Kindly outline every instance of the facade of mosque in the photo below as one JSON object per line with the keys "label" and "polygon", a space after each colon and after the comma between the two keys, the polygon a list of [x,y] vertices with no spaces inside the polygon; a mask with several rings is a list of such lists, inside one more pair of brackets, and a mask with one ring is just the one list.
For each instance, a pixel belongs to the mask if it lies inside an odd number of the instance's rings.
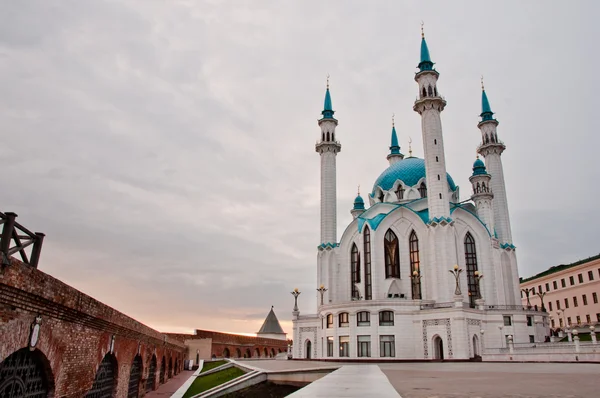
{"label": "facade of mosque", "polygon": [[484,160],[476,158],[470,178],[472,193],[469,200],[460,200],[458,187],[447,172],[441,118],[446,102],[440,94],[438,83],[439,74],[433,66],[424,36],[421,42],[421,57],[415,79],[418,85],[418,97],[412,109],[422,118],[423,159],[401,154],[396,131],[392,125],[389,165],[376,180],[368,196],[369,208],[359,193],[351,211],[354,218],[338,240],[336,234],[336,157],[342,146],[335,136],[338,122],[335,118],[329,86],[326,91],[324,108],[319,124],[321,132],[316,148],[321,158],[321,238],[317,258],[317,312],[308,316],[293,308],[293,354],[295,358],[347,359],[464,359],[481,357],[482,349],[507,347],[508,342],[529,342],[531,334],[543,341],[548,332],[548,313],[533,311],[521,305],[516,252],[512,239],[508,206],[501,156],[506,147],[498,137],[498,122],[494,117],[485,91],[482,86],[482,111],[478,125],[482,138],[477,150]]}

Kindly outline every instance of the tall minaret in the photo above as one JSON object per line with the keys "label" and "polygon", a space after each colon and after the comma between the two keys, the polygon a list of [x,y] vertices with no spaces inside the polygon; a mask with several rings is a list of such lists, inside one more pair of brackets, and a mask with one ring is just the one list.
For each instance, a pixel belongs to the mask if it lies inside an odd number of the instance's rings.
{"label": "tall minaret", "polygon": [[316,151],[321,155],[321,244],[337,244],[336,230],[337,226],[336,207],[336,155],[341,149],[341,145],[335,138],[335,131],[338,121],[333,117],[334,113],[329,88],[329,79],[328,77],[324,106],[322,113],[322,117],[318,122],[321,129],[321,139],[316,145]]}
{"label": "tall minaret", "polygon": [[390,153],[387,157],[390,165],[391,165],[403,159],[404,155],[400,151],[400,147],[398,143],[397,132],[396,134],[394,116],[393,114],[392,119],[392,129],[391,140]]}
{"label": "tall minaret", "polygon": [[496,232],[500,243],[505,243],[512,244],[512,239],[506,192],[501,155],[506,148],[504,144],[498,140],[496,130],[498,122],[493,116],[483,84],[482,78],[482,112],[480,115],[482,119],[477,125],[482,134],[482,142],[478,149],[478,153],[484,157],[487,170],[491,176],[491,185],[494,196],[493,201],[493,208],[494,222],[496,226]]}
{"label": "tall minaret", "polygon": [[494,230],[493,206],[492,201],[494,196],[490,185],[491,176],[487,173],[485,164],[478,156],[473,166],[473,174],[469,179],[472,184],[473,192],[471,198],[474,202],[476,206],[478,216],[486,225],[489,231],[493,236]]}
{"label": "tall minaret", "polygon": [[436,86],[439,74],[433,67],[434,63],[430,59],[429,51],[422,30],[421,59],[418,65],[419,71],[415,74],[415,79],[419,86],[419,96],[412,108],[422,116],[422,131],[424,150],[424,157],[426,169],[426,179],[429,214],[430,220],[436,218],[449,218],[449,197],[447,180],[441,120],[441,114],[447,102],[439,95]]}

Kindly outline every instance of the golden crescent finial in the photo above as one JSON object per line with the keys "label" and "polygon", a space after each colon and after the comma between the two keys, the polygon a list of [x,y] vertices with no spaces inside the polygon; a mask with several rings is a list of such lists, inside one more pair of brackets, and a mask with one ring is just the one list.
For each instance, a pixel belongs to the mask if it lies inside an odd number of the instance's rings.
{"label": "golden crescent finial", "polygon": [[328,72],[327,74],[327,89],[329,89],[329,80],[330,76]]}
{"label": "golden crescent finial", "polygon": [[360,196],[360,184],[358,184],[357,191],[357,195]]}
{"label": "golden crescent finial", "polygon": [[422,38],[424,38],[424,23],[425,22],[421,21],[421,30]]}
{"label": "golden crescent finial", "polygon": [[484,89],[484,85],[483,74],[481,77],[481,85],[482,91],[486,90]]}
{"label": "golden crescent finial", "polygon": [[393,113],[392,116],[392,126],[395,127],[395,113]]}
{"label": "golden crescent finial", "polygon": [[412,140],[410,136],[408,141],[409,143],[409,157],[412,157]]}

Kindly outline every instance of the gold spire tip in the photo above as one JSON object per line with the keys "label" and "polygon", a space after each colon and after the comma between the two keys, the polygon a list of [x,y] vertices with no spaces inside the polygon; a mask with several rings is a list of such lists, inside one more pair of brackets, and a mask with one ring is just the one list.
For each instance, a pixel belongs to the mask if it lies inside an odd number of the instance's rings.
{"label": "gold spire tip", "polygon": [[425,22],[421,21],[421,33],[423,39],[424,37],[424,23]]}
{"label": "gold spire tip", "polygon": [[409,157],[412,157],[412,140],[409,136],[409,141],[408,139],[409,145]]}
{"label": "gold spire tip", "polygon": [[357,195],[360,196],[360,184],[358,184],[357,191]]}
{"label": "gold spire tip", "polygon": [[481,77],[481,86],[483,92],[485,90],[484,85],[483,74]]}
{"label": "gold spire tip", "polygon": [[392,116],[392,126],[395,127],[395,113],[393,113]]}
{"label": "gold spire tip", "polygon": [[327,89],[329,89],[329,80],[330,76],[328,72],[327,77]]}

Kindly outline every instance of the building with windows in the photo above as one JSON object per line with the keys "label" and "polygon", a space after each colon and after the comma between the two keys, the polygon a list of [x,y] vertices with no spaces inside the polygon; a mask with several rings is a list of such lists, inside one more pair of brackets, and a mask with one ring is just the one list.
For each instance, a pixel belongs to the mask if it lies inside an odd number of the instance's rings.
{"label": "building with windows", "polygon": [[555,330],[567,327],[600,325],[600,254],[571,264],[554,266],[545,271],[526,279],[522,279],[520,284],[522,305],[536,308],[544,308],[550,315],[550,327]]}
{"label": "building with windows", "polygon": [[511,235],[510,221],[501,156],[506,147],[499,138],[495,119],[483,86],[481,119],[477,124],[482,138],[477,150],[484,160],[476,158],[470,178],[472,193],[469,200],[460,200],[458,187],[447,172],[441,118],[446,102],[437,86],[439,74],[434,68],[424,36],[421,41],[421,55],[415,79],[419,88],[413,110],[421,116],[424,158],[401,154],[394,122],[392,128],[387,167],[376,180],[368,196],[369,208],[359,193],[351,210],[354,218],[338,241],[336,233],[336,157],[342,147],[336,136],[337,124],[328,83],[321,118],[318,122],[321,132],[316,147],[321,159],[321,234],[317,257],[318,308],[315,314],[303,315],[295,308],[293,312],[294,358],[465,359],[479,356],[483,347],[505,347],[510,335],[514,342],[543,341],[547,333],[547,314],[524,309],[520,302],[516,254]]}

